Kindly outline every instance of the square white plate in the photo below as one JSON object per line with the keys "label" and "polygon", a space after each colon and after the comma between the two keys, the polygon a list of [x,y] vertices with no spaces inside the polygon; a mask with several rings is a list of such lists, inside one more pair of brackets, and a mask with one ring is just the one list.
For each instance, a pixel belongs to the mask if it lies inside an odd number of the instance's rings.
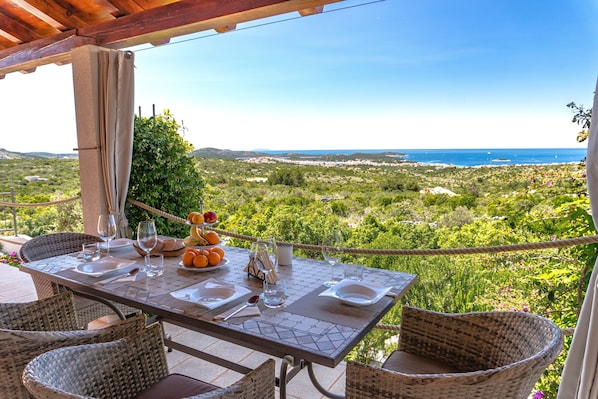
{"label": "square white plate", "polygon": [[211,277],[210,279],[180,290],[170,293],[175,298],[196,304],[207,309],[213,309],[230,302],[251,292],[247,288],[221,282]]}
{"label": "square white plate", "polygon": [[325,296],[334,298],[345,304],[353,306],[366,306],[374,304],[387,294],[393,287],[382,287],[367,283],[350,280],[343,280],[318,295],[320,296]]}
{"label": "square white plate", "polygon": [[111,257],[105,257],[93,262],[83,263],[77,265],[74,270],[80,273],[96,277],[98,277],[110,272],[121,269],[125,268],[135,263],[135,260],[121,259],[116,258],[109,256]]}

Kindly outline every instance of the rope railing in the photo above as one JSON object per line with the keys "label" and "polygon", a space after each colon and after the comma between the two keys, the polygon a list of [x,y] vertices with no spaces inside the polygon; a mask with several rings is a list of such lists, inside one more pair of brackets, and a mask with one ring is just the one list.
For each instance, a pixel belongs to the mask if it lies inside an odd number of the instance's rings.
{"label": "rope railing", "polygon": [[[598,235],[589,236],[558,240],[538,242],[482,247],[464,248],[413,249],[374,249],[352,248],[343,248],[343,252],[353,254],[379,255],[398,256],[422,256],[445,255],[460,255],[490,253],[508,252],[559,248],[598,243]],[[170,214],[132,199],[127,199],[130,203],[148,211],[181,223],[186,223],[187,220]],[[207,227],[221,235],[252,242],[256,242],[258,238],[251,236],[239,234],[211,227]],[[314,245],[298,243],[280,242],[284,244],[291,244],[294,248],[307,250],[320,251],[322,247],[319,245]]]}
{"label": "rope railing", "polygon": [[76,196],[74,197],[67,198],[65,199],[52,201],[48,202],[38,203],[22,203],[8,202],[0,201],[0,206],[17,207],[28,207],[49,206],[61,204],[72,201],[79,200],[81,196]]}
{"label": "rope railing", "polygon": [[[343,252],[356,254],[400,256],[452,255],[492,253],[559,248],[598,243],[598,235],[541,242],[482,247],[466,248],[429,249],[411,250],[364,249],[350,248],[343,248]],[[186,224],[188,220],[168,213],[135,200],[129,198],[128,202],[150,212],[174,221]],[[219,234],[238,239],[254,242],[258,240],[256,237],[234,233],[212,227],[208,227],[208,229],[215,231]],[[322,247],[319,245],[314,245],[284,242],[286,244],[291,244],[294,248],[298,248],[308,250],[320,251]],[[378,330],[396,332],[400,332],[400,325],[379,324],[374,327]],[[572,336],[576,328],[562,328],[562,333],[567,336]]]}

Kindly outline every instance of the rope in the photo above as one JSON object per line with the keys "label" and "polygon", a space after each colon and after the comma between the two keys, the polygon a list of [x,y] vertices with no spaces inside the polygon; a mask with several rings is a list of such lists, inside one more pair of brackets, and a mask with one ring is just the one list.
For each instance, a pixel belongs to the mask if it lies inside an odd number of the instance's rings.
{"label": "rope", "polygon": [[22,203],[6,202],[0,201],[0,206],[19,207],[27,207],[48,206],[55,205],[77,200],[81,197],[79,196],[75,196],[77,197],[72,197],[60,200],[53,201],[49,202],[37,203]]}
{"label": "rope", "polygon": [[[381,255],[390,256],[421,256],[475,254],[492,253],[559,248],[598,243],[598,235],[590,236],[541,242],[470,248],[422,249],[417,250],[415,249],[402,250],[398,249],[381,249],[343,248],[343,252],[353,254]],[[185,224],[187,220],[167,213],[132,199],[127,199],[130,203],[169,219]],[[215,231],[219,234],[247,241],[254,242],[258,240],[256,237],[234,233],[212,227],[207,227],[207,229]],[[319,245],[313,245],[296,243],[280,242],[282,244],[293,245],[294,248],[307,250],[320,251],[322,247]]]}

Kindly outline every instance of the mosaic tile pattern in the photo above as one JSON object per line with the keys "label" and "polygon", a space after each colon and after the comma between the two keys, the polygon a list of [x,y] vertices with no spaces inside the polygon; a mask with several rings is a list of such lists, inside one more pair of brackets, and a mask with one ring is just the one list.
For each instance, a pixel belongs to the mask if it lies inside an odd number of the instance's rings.
{"label": "mosaic tile pattern", "polygon": [[[138,309],[152,309],[165,319],[176,320],[176,324],[184,323],[186,327],[226,340],[229,334],[230,340],[237,343],[245,339],[250,347],[275,356],[298,355],[305,360],[333,367],[340,362],[348,351],[357,344],[367,328],[352,328],[335,323],[334,313],[320,319],[286,311],[288,307],[308,294],[315,295],[313,291],[322,288],[322,282],[329,278],[331,268],[326,262],[302,258],[293,258],[293,266],[279,266],[279,277],[287,281],[287,299],[284,307],[277,309],[262,308],[262,314],[258,317],[233,318],[226,322],[212,320],[213,316],[243,303],[246,297],[211,311],[202,308],[192,303],[174,299],[170,293],[213,277],[220,281],[246,287],[254,293],[261,292],[261,282],[243,272],[248,260],[248,250],[232,247],[224,247],[229,264],[219,270],[203,273],[184,271],[179,265],[181,257],[165,258],[165,272],[161,277],[139,279],[135,282],[117,283],[99,287],[90,286],[98,279],[71,270],[81,261],[71,254],[25,264],[22,269],[28,272],[40,272],[52,275],[53,281],[98,295],[109,293],[132,301]],[[363,281],[384,286],[393,286],[393,292],[402,296],[416,280],[416,275],[366,268]],[[139,265],[143,265],[143,258],[130,248],[112,252],[112,256],[125,259],[135,259]],[[383,298],[389,303],[377,312],[371,312],[371,320],[381,317],[400,299]],[[364,308],[359,308],[355,312],[364,312]]]}

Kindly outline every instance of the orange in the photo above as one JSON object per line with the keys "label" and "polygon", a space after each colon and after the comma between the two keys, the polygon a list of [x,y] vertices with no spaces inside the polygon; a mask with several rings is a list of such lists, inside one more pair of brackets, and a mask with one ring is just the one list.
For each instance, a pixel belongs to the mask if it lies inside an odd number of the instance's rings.
{"label": "orange", "polygon": [[214,231],[209,231],[204,234],[204,238],[207,240],[210,245],[215,245],[219,243],[220,241],[218,234]]}
{"label": "orange", "polygon": [[196,217],[198,216],[196,215],[201,215],[203,218],[203,215],[198,212],[194,211],[188,214],[187,219],[189,222],[193,223],[193,218]]}
{"label": "orange", "polygon": [[208,260],[208,264],[211,266],[215,266],[219,264],[221,260],[221,259],[220,255],[216,252],[211,251],[207,256]]}
{"label": "orange", "polygon": [[198,255],[194,257],[193,262],[193,266],[195,266],[197,268],[203,268],[207,266],[208,266],[208,257],[204,255]]}
{"label": "orange", "polygon": [[213,252],[215,252],[219,254],[222,260],[224,257],[225,250],[221,247],[214,247],[210,250]]}
{"label": "orange", "polygon": [[185,250],[185,253],[192,253],[193,255],[197,255],[201,254],[200,250],[195,248],[189,247],[188,246]]}
{"label": "orange", "polygon": [[194,258],[197,256],[192,252],[186,252],[183,254],[182,261],[184,266],[193,266],[194,262]]}

